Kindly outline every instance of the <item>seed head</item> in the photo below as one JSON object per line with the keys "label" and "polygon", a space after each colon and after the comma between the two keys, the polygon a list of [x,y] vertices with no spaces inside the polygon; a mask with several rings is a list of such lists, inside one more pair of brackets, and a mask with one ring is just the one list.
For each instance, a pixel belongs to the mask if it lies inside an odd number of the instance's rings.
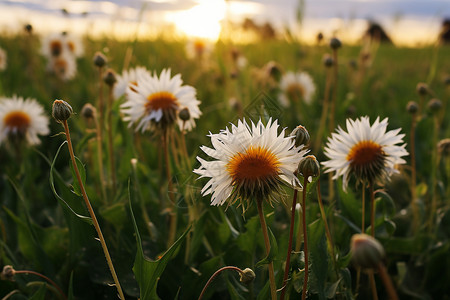
{"label": "seed head", "polygon": [[307,130],[304,126],[300,125],[299,125],[292,131],[291,136],[293,136],[295,140],[295,146],[298,147],[302,145],[306,146],[305,147],[309,145],[310,140],[310,136]]}
{"label": "seed head", "polygon": [[450,138],[447,138],[440,141],[437,146],[438,150],[441,155],[446,157],[450,157]]}
{"label": "seed head", "polygon": [[240,281],[245,284],[250,284],[256,277],[256,276],[253,270],[249,268],[245,268],[241,274],[240,272]]}
{"label": "seed head", "polygon": [[26,24],[24,27],[25,31],[29,34],[31,34],[33,30],[33,28],[31,24]]}
{"label": "seed head", "polygon": [[341,41],[337,38],[333,37],[330,41],[330,47],[334,50],[336,50],[342,46],[342,45]]}
{"label": "seed head", "polygon": [[189,109],[185,107],[184,109],[183,107],[183,109],[179,111],[179,118],[183,121],[188,121],[190,118],[190,114]]}
{"label": "seed head", "polygon": [[326,55],[325,53],[322,60],[324,65],[324,66],[328,68],[333,66],[334,62],[334,61],[330,54],[326,53]]}
{"label": "seed head", "polygon": [[351,246],[352,260],[355,265],[360,267],[364,269],[373,269],[377,268],[382,261],[385,255],[384,247],[374,238],[366,234],[354,234],[351,239]]}
{"label": "seed head", "polygon": [[66,101],[62,100],[56,100],[53,102],[52,109],[52,115],[55,119],[56,121],[61,123],[66,120],[69,119],[73,112],[72,108]]}
{"label": "seed head", "polygon": [[102,53],[98,51],[97,51],[94,56],[93,63],[94,61],[94,65],[96,65],[98,67],[102,67],[106,64],[107,60],[106,56]]}
{"label": "seed head", "polygon": [[407,105],[407,111],[411,114],[413,115],[417,113],[419,109],[419,107],[417,103],[413,101],[409,101]]}

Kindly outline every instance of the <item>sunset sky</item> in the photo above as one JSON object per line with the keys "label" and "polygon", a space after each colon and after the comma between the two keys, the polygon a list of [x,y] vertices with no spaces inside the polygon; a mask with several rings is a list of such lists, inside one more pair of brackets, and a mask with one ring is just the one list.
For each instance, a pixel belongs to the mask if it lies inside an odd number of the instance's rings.
{"label": "sunset sky", "polygon": [[[278,26],[286,26],[298,30],[303,39],[312,39],[320,30],[327,35],[336,34],[350,40],[355,39],[365,28],[367,20],[374,20],[381,23],[396,41],[402,43],[428,43],[433,41],[444,17],[450,18],[450,0],[304,0],[304,20],[301,28],[295,25],[297,7],[300,1],[296,0],[261,0],[257,1],[217,0],[121,0],[111,1],[25,0],[0,1],[0,29],[4,31],[14,27],[19,28],[26,23],[32,23],[37,31],[46,31],[60,27],[64,30],[72,30],[81,32],[88,29],[102,31],[112,30],[119,35],[139,31],[148,32],[167,23],[174,24],[179,31],[190,36],[197,36],[215,39],[219,35],[224,18],[237,22],[248,16],[259,22],[269,21]],[[62,9],[69,11],[69,17],[63,15]],[[142,21],[137,25],[138,20]]]}

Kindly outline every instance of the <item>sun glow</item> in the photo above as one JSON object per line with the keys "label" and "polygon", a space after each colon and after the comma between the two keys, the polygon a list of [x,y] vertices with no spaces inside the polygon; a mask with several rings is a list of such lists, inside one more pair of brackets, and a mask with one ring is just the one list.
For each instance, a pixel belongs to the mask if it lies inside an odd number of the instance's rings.
{"label": "sun glow", "polygon": [[198,4],[188,10],[172,13],[167,16],[167,20],[174,23],[177,28],[184,33],[189,36],[213,40],[217,40],[220,34],[222,26],[221,27],[221,22],[224,18],[226,13],[226,5],[225,0],[196,0]]}

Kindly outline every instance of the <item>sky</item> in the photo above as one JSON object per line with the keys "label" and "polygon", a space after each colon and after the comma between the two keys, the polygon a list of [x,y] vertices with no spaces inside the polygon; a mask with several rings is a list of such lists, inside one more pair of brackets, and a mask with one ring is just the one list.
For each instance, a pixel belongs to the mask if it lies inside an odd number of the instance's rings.
{"label": "sky", "polygon": [[[397,44],[432,43],[439,32],[443,18],[450,18],[450,0],[294,0],[126,0],[103,1],[71,0],[0,0],[0,32],[15,30],[30,22],[37,31],[45,32],[59,28],[63,30],[98,32],[112,32],[119,36],[148,34],[157,30],[164,24],[172,24],[183,34],[215,39],[220,32],[222,22],[225,18],[237,22],[248,16],[259,22],[271,22],[277,26],[285,26],[291,28],[304,39],[312,40],[320,30],[326,35],[335,35],[348,40],[357,39],[367,26],[366,20],[373,20],[382,24]],[[302,1],[304,9],[302,11],[303,19],[300,27],[296,21],[297,8]],[[70,15],[63,15],[62,9],[67,11]]]}

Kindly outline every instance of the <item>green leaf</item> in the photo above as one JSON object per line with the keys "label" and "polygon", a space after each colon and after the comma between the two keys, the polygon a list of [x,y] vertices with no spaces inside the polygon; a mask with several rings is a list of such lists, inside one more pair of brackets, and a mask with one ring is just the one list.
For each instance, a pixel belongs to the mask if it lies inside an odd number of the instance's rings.
{"label": "green leaf", "polygon": [[73,289],[73,272],[72,270],[70,277],[68,291],[68,300],[74,300]]}
{"label": "green leaf", "polygon": [[[80,184],[77,178],[74,167],[71,161],[69,161],[70,168],[72,173],[72,176],[74,184],[72,185],[74,193],[79,196],[83,196],[82,195]],[[80,175],[82,183],[85,187],[86,176],[86,173],[85,168],[82,162],[75,156],[76,165]]]}
{"label": "green leaf", "polygon": [[278,247],[276,239],[269,227],[268,228],[269,238],[270,246],[270,250],[267,256],[256,264],[255,267],[256,268],[257,268],[265,264],[268,264],[273,261],[276,256],[278,252]]}
{"label": "green leaf", "polygon": [[115,226],[117,229],[121,229],[126,222],[127,220],[127,215],[125,207],[125,203],[121,202],[117,202],[117,203],[111,205],[103,208],[99,210],[99,212],[104,219]]}
{"label": "green leaf", "polygon": [[238,292],[231,282],[227,279],[226,281],[228,290],[229,291],[230,299],[233,300],[245,300],[245,298],[238,293]]}
{"label": "green leaf", "polygon": [[137,247],[137,251],[133,269],[137,281],[140,288],[140,300],[150,300],[159,299],[156,292],[158,280],[164,271],[167,264],[179,247],[189,231],[190,227],[185,231],[177,241],[163,254],[161,258],[155,261],[151,261],[145,257],[142,247],[142,242],[131,205],[131,201],[129,201],[129,205],[136,236]]}
{"label": "green leaf", "polygon": [[64,141],[60,146],[58,149],[50,168],[50,178],[49,178],[51,189],[55,196],[62,205],[63,209],[68,210],[80,219],[90,224],[93,224],[91,218],[77,213],[72,208],[62,197],[60,197],[55,188],[54,172],[54,168],[56,160],[62,147],[68,141]]}
{"label": "green leaf", "polygon": [[309,254],[311,258],[311,289],[318,293],[319,299],[323,300],[326,299],[325,290],[328,268],[328,256],[327,245],[325,235],[325,230],[320,218],[312,223],[308,227],[308,240],[310,247]]}
{"label": "green leaf", "polygon": [[268,279],[266,283],[259,293],[257,297],[257,300],[265,300],[270,299],[270,283]]}
{"label": "green leaf", "polygon": [[45,296],[47,287],[46,283],[45,283],[40,286],[40,288],[28,299],[31,300],[45,300]]}

